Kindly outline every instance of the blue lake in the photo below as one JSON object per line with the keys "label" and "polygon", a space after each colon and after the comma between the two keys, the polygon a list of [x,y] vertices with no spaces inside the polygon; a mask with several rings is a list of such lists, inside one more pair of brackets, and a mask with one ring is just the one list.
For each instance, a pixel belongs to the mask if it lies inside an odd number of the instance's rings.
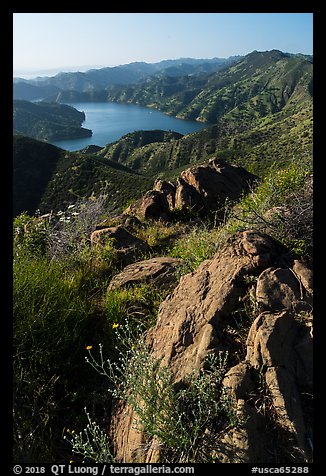
{"label": "blue lake", "polygon": [[78,150],[92,144],[104,147],[105,145],[116,141],[126,134],[138,130],[153,130],[158,129],[168,131],[170,130],[185,134],[198,131],[208,126],[208,124],[174,118],[156,110],[135,105],[108,102],[102,103],[83,103],[75,103],[71,105],[80,111],[84,111],[86,118],[83,127],[93,130],[93,136],[79,139],[52,141],[51,143],[66,150],[73,151]]}

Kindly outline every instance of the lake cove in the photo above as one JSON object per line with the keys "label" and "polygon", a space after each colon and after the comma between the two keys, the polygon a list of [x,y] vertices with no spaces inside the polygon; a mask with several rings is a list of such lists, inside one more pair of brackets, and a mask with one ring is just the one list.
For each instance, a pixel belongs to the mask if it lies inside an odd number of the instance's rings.
{"label": "lake cove", "polygon": [[78,110],[85,112],[86,119],[82,126],[93,131],[92,137],[68,140],[53,141],[50,143],[69,151],[73,151],[81,149],[92,144],[104,147],[105,145],[116,141],[126,134],[138,130],[157,130],[174,131],[182,134],[186,134],[198,131],[208,126],[209,124],[186,120],[177,119],[173,117],[156,110],[135,105],[109,102],[99,103],[85,103],[70,104]]}

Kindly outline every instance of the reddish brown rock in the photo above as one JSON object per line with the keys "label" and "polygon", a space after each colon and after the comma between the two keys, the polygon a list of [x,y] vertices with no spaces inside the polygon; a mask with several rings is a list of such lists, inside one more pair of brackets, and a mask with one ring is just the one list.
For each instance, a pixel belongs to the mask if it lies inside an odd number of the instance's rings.
{"label": "reddish brown rock", "polygon": [[141,221],[148,220],[167,220],[169,216],[169,205],[166,196],[160,191],[154,190],[150,190],[141,198],[127,208],[123,213],[135,216]]}
{"label": "reddish brown rock", "polygon": [[190,210],[194,212],[204,212],[205,208],[203,201],[200,195],[196,189],[181,178],[178,178],[176,183],[175,204],[175,208],[179,210],[186,211]]}
{"label": "reddish brown rock", "polygon": [[247,352],[246,361],[254,368],[258,370],[265,369],[264,375],[273,401],[273,406],[280,424],[289,435],[296,439],[298,445],[305,453],[308,449],[306,424],[303,412],[300,388],[305,382],[300,380],[303,371],[307,382],[312,382],[312,365],[302,367],[297,349],[304,343],[306,353],[303,358],[312,361],[312,346],[307,346],[307,333],[303,324],[287,311],[277,313],[266,312],[261,314],[254,322],[249,332],[247,340]]}
{"label": "reddish brown rock", "polygon": [[216,210],[220,205],[224,203],[227,197],[233,199],[239,198],[242,192],[248,190],[250,185],[258,178],[241,167],[227,164],[218,158],[214,158],[207,163],[191,167],[181,173],[181,178],[196,190],[201,197],[207,210]]}
{"label": "reddish brown rock", "polygon": [[[309,418],[303,413],[302,386],[310,391],[312,387],[312,336],[308,312],[298,315],[291,314],[293,295],[297,300],[304,282],[309,290],[312,283],[311,275],[295,263],[296,271],[288,269],[288,273],[276,273],[279,279],[276,287],[279,293],[279,281],[286,285],[286,293],[277,297],[273,293],[269,297],[261,292],[263,280],[272,271],[283,269],[274,267],[278,260],[282,260],[282,247],[270,237],[252,230],[233,235],[211,260],[203,262],[194,272],[183,277],[173,292],[160,306],[157,323],[147,334],[147,341],[152,357],[157,358],[170,369],[176,390],[189,384],[189,377],[203,368],[205,359],[210,352],[227,350],[224,331],[248,289],[251,276],[260,276],[257,283],[257,296],[267,300],[268,306],[275,300],[276,309],[261,313],[251,325],[247,340],[247,352],[245,360],[229,370],[224,379],[223,384],[233,400],[240,419],[239,424],[216,442],[216,459],[225,462],[260,462],[273,461],[273,434],[265,431],[269,423],[268,416],[262,415],[256,403],[260,399],[263,382],[268,391],[277,423],[295,444],[303,458],[309,458]],[[129,462],[160,462],[160,445],[158,441],[146,441],[143,429],[137,423],[137,417],[120,413],[115,420],[114,445],[118,461]],[[286,311],[277,312],[280,306],[290,306]]]}
{"label": "reddish brown rock", "polygon": [[[195,369],[200,369],[210,347],[223,349],[223,342],[219,342],[219,334],[223,329],[230,314],[239,304],[239,298],[245,294],[244,276],[255,274],[259,264],[259,260],[255,260],[256,253],[263,248],[269,251],[270,261],[275,255],[275,244],[273,240],[266,236],[259,233],[246,234],[240,233],[231,238],[226,245],[216,254],[212,260],[203,262],[196,271],[183,277],[174,292],[161,304],[156,325],[151,334],[151,342],[152,350],[159,358],[163,357],[163,362],[170,367],[175,377],[175,382],[180,383]],[[247,236],[251,238],[251,248],[246,250]],[[257,239],[256,247],[252,245]]]}
{"label": "reddish brown rock", "polygon": [[175,185],[168,181],[158,179],[154,184],[153,189],[154,190],[158,191],[164,194],[168,203],[170,209],[173,209],[175,206],[175,199],[176,189]]}
{"label": "reddish brown rock", "polygon": [[[216,254],[212,260],[203,262],[196,271],[183,277],[173,293],[161,304],[156,325],[148,332],[147,341],[152,356],[158,359],[162,359],[162,365],[167,365],[172,373],[175,387],[186,384],[190,375],[202,368],[204,361],[211,349],[218,350],[224,350],[224,340],[222,332],[232,312],[239,304],[239,297],[245,293],[244,278],[249,275],[257,272],[259,260],[255,259],[256,253],[263,248],[269,250],[270,261],[276,256],[275,242],[267,236],[256,233],[248,235],[240,233],[230,239],[224,247]],[[129,454],[127,450],[128,445],[135,441],[142,441],[142,430],[130,424],[129,420],[124,421],[125,416],[121,414],[115,424],[116,432],[113,439],[118,461],[130,462],[135,461]],[[143,461],[148,461],[148,455],[144,454]],[[247,239],[250,235],[250,249]],[[154,451],[156,459],[158,450]]]}
{"label": "reddish brown rock", "polygon": [[290,309],[296,311],[308,310],[311,309],[311,299],[307,298],[306,297],[303,286],[296,273],[290,268],[268,268],[262,272],[257,281],[256,296],[257,303],[262,311],[280,311],[284,309]]}

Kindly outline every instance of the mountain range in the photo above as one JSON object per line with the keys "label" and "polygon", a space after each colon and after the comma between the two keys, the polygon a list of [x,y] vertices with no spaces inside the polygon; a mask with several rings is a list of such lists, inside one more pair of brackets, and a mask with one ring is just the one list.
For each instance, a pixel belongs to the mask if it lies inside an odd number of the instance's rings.
{"label": "mountain range", "polygon": [[176,77],[204,73],[202,74],[218,71],[234,62],[241,57],[234,56],[227,58],[197,59],[189,58],[183,58],[175,60],[166,60],[156,63],[137,62],[113,67],[108,67],[96,69],[92,69],[85,72],[63,72],[51,77],[38,77],[34,79],[27,80],[20,78],[14,78],[13,91],[14,99],[24,99],[29,100],[40,99],[59,94],[63,91],[73,91],[78,93],[82,93],[86,92],[90,94],[95,91],[105,90],[108,87],[114,85],[123,85],[135,83],[142,81],[150,76],[159,77],[163,76]]}
{"label": "mountain range", "polygon": [[[68,153],[59,149],[60,166],[48,176],[40,174],[46,182],[45,187],[39,187],[38,202],[30,206],[29,211],[39,206],[45,212],[74,200],[76,196],[98,194],[113,182],[108,175],[114,166],[115,181],[120,184],[108,194],[113,207],[125,204],[127,199],[139,196],[138,189],[143,190],[159,176],[165,178],[173,177],[190,164],[199,163],[217,155],[230,163],[241,165],[261,177],[274,162],[280,167],[293,159],[298,160],[312,153],[313,115],[313,59],[304,55],[294,55],[274,50],[263,52],[255,51],[241,58],[233,58],[218,71],[195,74],[191,73],[167,75],[166,70],[170,68],[175,72],[179,65],[174,62],[163,62],[165,67],[153,75],[140,79],[142,74],[152,68],[145,63],[126,65],[115,72],[140,72],[137,81],[132,84],[107,85],[105,89],[82,90],[82,84],[77,91],[77,79],[81,77],[78,73],[67,73],[50,78],[39,79],[33,87],[39,88],[58,87],[59,79],[66,89],[46,100],[67,101],[78,100],[104,100],[134,103],[159,109],[164,112],[182,118],[211,122],[210,126],[198,132],[184,136],[174,133],[169,135],[156,131],[139,131],[129,134],[99,150],[95,148],[91,153]],[[19,150],[15,176],[24,175],[31,165],[24,156],[24,147],[37,157],[38,143],[19,137],[14,144]],[[181,63],[180,70],[198,68],[221,67],[221,61],[190,61]],[[83,80],[97,74],[104,76],[101,69],[82,74]],[[47,167],[45,153],[35,169]],[[28,191],[21,186],[16,196],[24,196]],[[16,83],[26,86],[29,82]],[[105,74],[113,72],[106,68]]]}
{"label": "mountain range", "polygon": [[39,208],[41,212],[58,211],[63,209],[80,198],[85,196],[89,197],[100,192],[107,194],[108,198],[107,206],[109,210],[119,212],[123,206],[127,206],[132,200],[139,197],[153,185],[153,179],[143,176],[120,164],[109,160],[102,160],[90,154],[68,152],[53,145],[24,136],[14,134],[13,141],[13,187],[14,217],[24,211],[32,215]]}
{"label": "mountain range", "polygon": [[[202,130],[166,144],[148,144],[140,148],[131,145],[128,154],[125,149],[125,140],[121,138],[120,145],[109,144],[97,154],[122,162],[138,171],[152,175],[161,173],[204,160],[218,151],[219,155],[234,162],[253,167],[255,172],[261,172],[274,161],[285,162],[296,155],[311,151],[312,137],[312,89],[313,67],[311,60],[297,55],[290,55],[274,50],[269,52],[253,52],[223,71],[201,77],[182,77],[178,78],[150,79],[143,83],[125,88],[121,87],[111,88],[110,99],[123,102],[127,101],[157,108],[181,118],[209,121],[212,125]],[[124,151],[120,156],[116,149]]]}

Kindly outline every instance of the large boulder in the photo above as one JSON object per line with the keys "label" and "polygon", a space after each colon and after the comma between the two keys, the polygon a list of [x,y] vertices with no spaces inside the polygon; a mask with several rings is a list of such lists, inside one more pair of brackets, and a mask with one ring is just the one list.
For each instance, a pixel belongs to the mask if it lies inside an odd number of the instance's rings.
{"label": "large boulder", "polygon": [[173,209],[175,206],[175,202],[176,186],[170,182],[165,180],[158,179],[154,184],[153,189],[153,190],[158,191],[164,194],[168,203],[170,209]]}
{"label": "large boulder", "polygon": [[134,203],[127,208],[124,212],[124,214],[128,214],[137,217],[140,221],[151,220],[167,220],[169,216],[169,205],[166,197],[164,193],[160,191],[156,190],[150,190],[142,197]]}
{"label": "large boulder", "polygon": [[163,358],[163,363],[169,366],[174,376],[176,386],[183,383],[189,374],[195,369],[200,369],[210,348],[224,350],[224,344],[221,334],[231,314],[239,305],[239,301],[248,289],[245,282],[249,276],[259,273],[263,261],[265,266],[272,263],[278,256],[278,244],[267,235],[246,231],[231,237],[227,243],[211,260],[203,262],[196,271],[183,277],[174,292],[161,304],[156,325],[149,334],[148,341],[157,358]]}
{"label": "large boulder", "polygon": [[[235,457],[237,461],[255,463],[273,461],[271,448],[286,455],[287,445],[291,452],[295,448],[301,461],[309,460],[311,452],[310,442],[311,436],[312,416],[304,406],[303,394],[311,393],[313,372],[312,363],[312,336],[310,330],[310,319],[307,315],[299,321],[288,309],[277,313],[265,312],[259,315],[252,324],[247,339],[247,353],[244,361],[231,368],[225,376],[223,384],[240,406],[242,413],[243,421],[237,428],[233,429],[221,439],[220,453],[224,462],[234,462]],[[275,430],[282,430],[285,440],[282,445],[279,435],[278,447],[275,447]],[[262,404],[264,409],[263,415],[261,411]]]}
{"label": "large boulder", "polygon": [[161,289],[172,289],[177,284],[176,271],[177,266],[181,264],[182,260],[176,258],[166,257],[158,257],[147,260],[136,262],[125,267],[120,273],[113,277],[109,285],[109,290],[113,290],[130,286],[131,285],[143,283],[151,283]]}
{"label": "large boulder", "polygon": [[192,211],[198,214],[204,215],[211,211],[218,211],[224,204],[226,198],[235,199],[239,198],[242,192],[249,190],[252,183],[258,178],[241,167],[227,164],[220,159],[214,158],[204,164],[193,166],[183,171],[177,180],[175,185],[168,181],[158,179],[154,185],[152,190],[148,191],[145,195],[127,208],[123,213],[135,216],[142,221],[149,220],[166,220],[170,218],[169,211],[176,209],[187,212]]}
{"label": "large boulder", "polygon": [[[296,264],[297,274],[292,268],[268,268],[259,276],[256,289],[256,300],[262,311],[272,311],[276,312],[285,309],[291,309],[297,312],[311,309],[312,301],[309,291],[305,289],[303,282],[310,288],[309,275],[305,271],[305,266],[297,261]],[[301,280],[298,273],[302,273],[303,278]]]}
{"label": "large boulder", "polygon": [[[307,425],[305,421],[301,395],[302,389],[312,391],[312,340],[309,327],[302,318],[300,322],[289,310],[276,313],[266,312],[258,316],[250,329],[247,340],[247,350],[246,361],[255,369],[259,371],[264,370],[264,377],[271,396],[278,423],[291,437],[295,439],[300,449],[304,452],[309,451]],[[309,364],[304,364],[307,359]]]}
{"label": "large boulder", "polygon": [[235,199],[239,198],[243,191],[248,191],[251,184],[258,178],[250,173],[242,167],[227,164],[220,159],[214,158],[207,163],[191,167],[181,173],[181,178],[198,192],[201,197],[207,210],[216,210],[224,203],[226,198]]}
{"label": "large boulder", "polygon": [[[288,271],[293,275],[293,279],[283,279],[287,293],[276,298],[274,294],[270,299],[275,299],[275,310],[270,308],[272,301],[268,301],[268,310],[261,313],[251,324],[248,318],[249,332],[245,346],[245,358],[229,370],[224,379],[223,384],[233,402],[240,420],[237,427],[220,436],[216,444],[216,458],[223,462],[275,462],[274,450],[286,453],[286,445],[279,442],[275,450],[275,428],[280,428],[283,440],[297,452],[298,458],[309,459],[309,449],[311,434],[311,424],[309,412],[304,406],[303,395],[312,393],[312,329],[311,312],[305,311],[295,315],[290,296],[302,302],[301,297],[312,297],[312,271],[302,263],[288,261]],[[188,386],[190,377],[204,368],[206,357],[212,352],[229,350],[229,343],[226,337],[228,324],[232,323],[234,314],[248,294],[254,281],[259,291],[264,276],[284,265],[289,257],[281,244],[264,234],[253,231],[244,231],[232,236],[213,258],[204,262],[193,272],[183,277],[175,289],[160,306],[156,325],[149,330],[146,337],[151,356],[170,369],[175,391]],[[132,409],[126,408],[114,414],[113,441],[117,462],[160,462],[160,442],[148,440]],[[262,295],[260,291],[256,294],[261,299]]]}
{"label": "large boulder", "polygon": [[[174,385],[176,389],[187,384],[189,377],[202,368],[208,353],[212,351],[225,350],[225,341],[223,331],[232,313],[239,305],[239,299],[246,293],[247,287],[246,282],[248,276],[259,274],[263,262],[265,266],[271,265],[280,254],[280,248],[274,240],[263,234],[252,232],[242,232],[230,238],[223,248],[211,260],[203,262],[196,271],[183,277],[175,289],[160,306],[157,323],[147,334],[147,342],[152,356],[161,360],[162,364],[168,366],[172,373]],[[116,414],[113,419],[114,423],[113,439],[117,461],[130,462],[145,462],[148,455],[143,449],[144,436],[141,428],[130,422],[130,412]],[[132,446],[134,457],[127,450]],[[137,440],[142,447],[134,448]],[[157,456],[157,449],[153,454]]]}

